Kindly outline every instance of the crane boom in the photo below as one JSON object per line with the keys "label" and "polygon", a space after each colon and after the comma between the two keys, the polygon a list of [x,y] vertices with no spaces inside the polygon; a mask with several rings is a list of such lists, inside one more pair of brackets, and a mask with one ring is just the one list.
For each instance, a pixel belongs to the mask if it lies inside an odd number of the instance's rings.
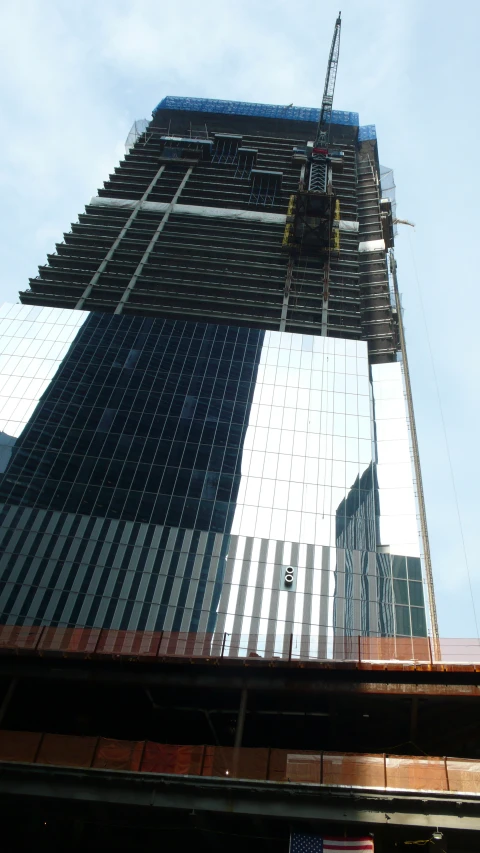
{"label": "crane boom", "polygon": [[328,141],[329,127],[331,122],[334,91],[339,57],[341,24],[341,13],[339,12],[335,25],[328,63],[323,96],[315,142],[315,147],[323,147]]}

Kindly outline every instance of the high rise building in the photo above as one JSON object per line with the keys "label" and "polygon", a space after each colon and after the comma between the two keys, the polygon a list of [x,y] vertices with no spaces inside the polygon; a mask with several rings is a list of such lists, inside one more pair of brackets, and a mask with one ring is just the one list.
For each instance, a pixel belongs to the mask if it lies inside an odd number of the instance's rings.
{"label": "high rise building", "polygon": [[321,110],[183,98],[164,98],[149,121],[134,123],[125,158],[21,295],[22,305],[0,306],[0,814],[4,840],[16,849],[126,851],[150,848],[239,851],[389,850],[422,843],[439,850],[478,850],[480,770],[477,745],[478,643],[438,640],[419,458],[393,245],[396,217],[392,170],[380,166],[374,126],[362,127],[356,113],[331,111],[340,31],[337,18]]}
{"label": "high rise building", "polygon": [[327,147],[315,145],[318,110],[233,102],[167,97],[155,109],[152,121],[137,130],[125,157],[21,296],[23,304],[3,310],[5,394],[3,467],[0,482],[2,536],[0,622],[7,624],[76,626],[207,633],[257,654],[283,649],[294,634],[297,653],[323,657],[332,654],[334,635],[427,636],[425,560],[422,567],[419,532],[428,546],[422,511],[420,531],[414,483],[419,473],[409,398],[393,256],[394,209],[383,191],[375,128],[360,126],[356,112],[332,112]]}

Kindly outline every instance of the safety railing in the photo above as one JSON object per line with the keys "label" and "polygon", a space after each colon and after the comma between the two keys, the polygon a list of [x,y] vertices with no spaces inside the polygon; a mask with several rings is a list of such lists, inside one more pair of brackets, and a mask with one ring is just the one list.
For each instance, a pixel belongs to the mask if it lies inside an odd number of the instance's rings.
{"label": "safety railing", "polygon": [[0,625],[0,654],[27,654],[101,658],[112,657],[151,660],[173,657],[186,658],[243,660],[273,662],[295,662],[360,664],[475,665],[480,665],[480,641],[476,639],[445,639],[434,641],[429,638],[389,638],[306,634],[302,635],[288,634],[247,635],[226,633],[189,633],[185,632],[112,630],[92,628]]}

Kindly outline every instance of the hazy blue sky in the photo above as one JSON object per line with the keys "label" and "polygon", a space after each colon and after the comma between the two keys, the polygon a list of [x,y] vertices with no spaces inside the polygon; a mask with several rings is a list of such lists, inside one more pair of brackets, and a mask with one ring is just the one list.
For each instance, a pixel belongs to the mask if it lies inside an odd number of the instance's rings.
{"label": "hazy blue sky", "polygon": [[[132,0],[3,0],[0,39],[0,118],[1,262],[0,300],[15,301],[31,276],[122,156],[125,137],[134,119],[148,117],[161,97],[171,94],[319,106],[330,42],[340,0]],[[431,363],[413,261],[415,257],[445,417],[474,593],[480,598],[479,509],[480,505],[479,404],[480,367],[477,322],[479,280],[477,239],[480,180],[475,158],[480,126],[478,102],[480,2],[465,0],[460,6],[440,0],[343,0],[341,53],[334,107],[359,112],[362,124],[376,123],[381,162],[395,169],[399,215],[416,222],[415,232],[404,226],[397,240],[400,287],[403,295],[441,631],[444,636],[475,636],[476,630]]]}

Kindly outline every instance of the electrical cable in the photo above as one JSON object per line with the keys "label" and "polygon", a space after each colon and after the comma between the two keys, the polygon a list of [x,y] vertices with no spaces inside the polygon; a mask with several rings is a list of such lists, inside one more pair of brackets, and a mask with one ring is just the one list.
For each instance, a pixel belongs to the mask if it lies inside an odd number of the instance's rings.
{"label": "electrical cable", "polygon": [[451,457],[450,448],[437,376],[423,299],[410,232],[408,235],[411,255],[421,309],[422,317],[429,354],[436,392],[449,468],[458,522],[461,538],[463,554],[466,568],[477,639],[480,640],[479,627],[468,558],[462,521],[453,466]]}

